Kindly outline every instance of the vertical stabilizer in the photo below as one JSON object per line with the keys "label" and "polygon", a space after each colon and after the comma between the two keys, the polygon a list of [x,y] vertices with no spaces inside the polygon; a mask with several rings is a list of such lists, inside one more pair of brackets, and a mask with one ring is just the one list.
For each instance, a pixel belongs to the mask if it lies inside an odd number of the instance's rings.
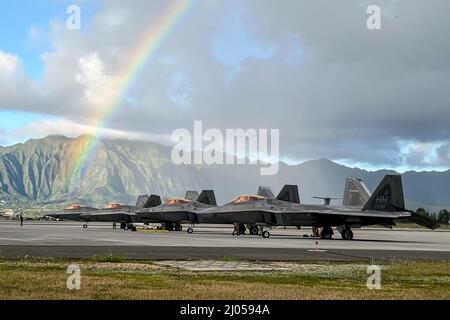
{"label": "vertical stabilizer", "polygon": [[282,189],[278,195],[276,199],[288,202],[296,203],[300,203],[300,199],[297,185],[285,185]]}
{"label": "vertical stabilizer", "polygon": [[214,206],[217,206],[217,204],[214,192],[213,190],[203,190],[196,200],[198,202]]}
{"label": "vertical stabilizer", "polygon": [[400,175],[386,175],[378,186],[375,191],[364,206],[363,210],[393,211],[401,211],[405,210],[404,198],[403,191],[402,183],[402,179]]}
{"label": "vertical stabilizer", "polygon": [[257,194],[258,196],[262,196],[271,199],[275,199],[275,195],[273,193],[272,189],[270,187],[264,186],[259,186]]}
{"label": "vertical stabilizer", "polygon": [[344,192],[342,204],[344,206],[353,206],[362,207],[366,204],[369,199],[371,195],[370,191],[368,189],[362,181],[361,179],[346,179],[345,187]]}

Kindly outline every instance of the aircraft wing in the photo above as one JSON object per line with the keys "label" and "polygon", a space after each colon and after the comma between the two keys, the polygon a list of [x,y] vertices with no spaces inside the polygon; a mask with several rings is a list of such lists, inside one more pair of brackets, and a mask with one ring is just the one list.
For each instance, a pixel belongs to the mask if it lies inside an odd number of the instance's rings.
{"label": "aircraft wing", "polygon": [[286,213],[302,213],[306,214],[329,215],[347,216],[358,217],[363,217],[384,218],[388,218],[393,219],[411,217],[411,213],[402,211],[398,212],[369,211],[369,210],[364,211],[360,211],[356,208],[353,210],[337,209],[333,210],[332,208],[328,209],[317,209],[313,210],[307,209],[302,209],[298,209],[286,211]]}
{"label": "aircraft wing", "polygon": [[50,217],[55,219],[59,219],[75,221],[79,220],[79,218],[81,214],[80,212],[69,212],[59,211],[55,211],[53,212],[49,212],[44,214],[44,216]]}
{"label": "aircraft wing", "polygon": [[81,215],[83,218],[87,218],[89,221],[108,222],[132,222],[136,221],[138,216],[136,213],[122,210],[116,210],[118,211],[106,212],[90,213]]}

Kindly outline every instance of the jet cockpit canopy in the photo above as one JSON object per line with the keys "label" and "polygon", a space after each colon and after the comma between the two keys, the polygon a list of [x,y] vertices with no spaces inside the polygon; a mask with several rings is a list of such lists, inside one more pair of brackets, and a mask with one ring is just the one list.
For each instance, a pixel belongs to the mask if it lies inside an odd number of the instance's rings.
{"label": "jet cockpit canopy", "polygon": [[262,196],[248,195],[242,195],[237,197],[230,203],[235,204],[244,203],[261,200],[267,199],[266,198]]}
{"label": "jet cockpit canopy", "polygon": [[163,204],[166,205],[179,205],[191,203],[192,201],[185,199],[171,199],[167,201]]}

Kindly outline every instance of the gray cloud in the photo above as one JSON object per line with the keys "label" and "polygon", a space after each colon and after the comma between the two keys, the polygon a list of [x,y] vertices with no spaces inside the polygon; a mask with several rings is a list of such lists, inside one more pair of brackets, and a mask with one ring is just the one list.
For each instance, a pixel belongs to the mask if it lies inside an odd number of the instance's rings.
{"label": "gray cloud", "polygon": [[450,167],[450,142],[440,146],[437,150],[437,154],[438,164],[439,164],[446,167]]}

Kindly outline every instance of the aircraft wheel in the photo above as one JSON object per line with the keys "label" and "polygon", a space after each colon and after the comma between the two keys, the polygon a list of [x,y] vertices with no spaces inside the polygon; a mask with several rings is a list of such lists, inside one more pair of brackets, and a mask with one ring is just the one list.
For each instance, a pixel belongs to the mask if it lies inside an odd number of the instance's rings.
{"label": "aircraft wheel", "polygon": [[190,234],[194,233],[193,232],[193,228],[191,227],[190,227],[187,229],[187,233]]}
{"label": "aircraft wheel", "polygon": [[252,226],[250,229],[250,234],[253,235],[258,235],[258,231],[259,231],[257,226]]}
{"label": "aircraft wheel", "polygon": [[182,225],[181,224],[177,224],[175,227],[175,231],[182,231]]}
{"label": "aircraft wheel", "polygon": [[270,232],[268,231],[263,231],[262,233],[262,237],[265,238],[269,238],[270,236]]}
{"label": "aircraft wheel", "polygon": [[321,238],[324,239],[328,239],[326,240],[332,239],[333,231],[331,227],[329,226],[325,227],[324,227],[321,233]]}
{"label": "aircraft wheel", "polygon": [[175,229],[175,228],[174,224],[170,223],[165,223],[165,226],[166,230],[170,231],[174,231]]}
{"label": "aircraft wheel", "polygon": [[86,224],[84,224],[83,227],[85,229],[89,226]]}
{"label": "aircraft wheel", "polygon": [[346,229],[342,231],[341,235],[344,240],[352,240],[353,238],[353,233],[351,229]]}

